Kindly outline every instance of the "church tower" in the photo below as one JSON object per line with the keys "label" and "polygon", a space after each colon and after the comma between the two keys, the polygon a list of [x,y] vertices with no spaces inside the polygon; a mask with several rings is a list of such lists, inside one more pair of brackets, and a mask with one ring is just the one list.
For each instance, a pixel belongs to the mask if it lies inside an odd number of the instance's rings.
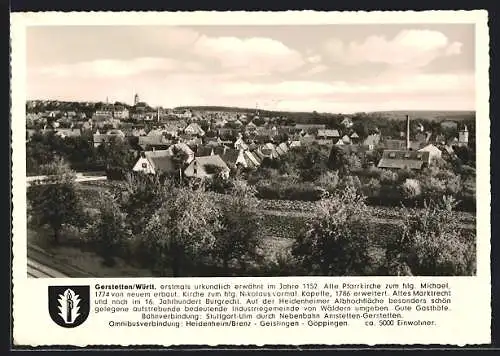
{"label": "church tower", "polygon": [[136,106],[139,102],[139,95],[136,93],[134,96],[134,106]]}
{"label": "church tower", "polygon": [[459,144],[462,145],[467,145],[468,143],[469,134],[468,129],[466,125],[465,124],[463,129],[459,131]]}

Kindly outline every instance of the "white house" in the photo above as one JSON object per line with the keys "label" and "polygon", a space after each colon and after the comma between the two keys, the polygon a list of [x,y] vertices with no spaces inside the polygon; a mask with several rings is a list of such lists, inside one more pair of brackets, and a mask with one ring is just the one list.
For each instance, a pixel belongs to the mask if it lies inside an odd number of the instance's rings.
{"label": "white house", "polygon": [[432,160],[441,158],[442,154],[441,150],[432,144],[429,144],[424,147],[418,150],[418,152],[429,152],[429,161],[426,163],[430,164]]}
{"label": "white house", "polygon": [[176,169],[172,160],[172,155],[166,150],[157,150],[155,151],[149,151],[143,152],[141,156],[133,167],[133,171],[138,172],[142,172],[148,174],[167,173],[172,172]]}
{"label": "white house", "polygon": [[234,147],[237,149],[247,150],[248,148],[248,146],[243,140],[241,135],[241,133],[236,141],[235,140]]}
{"label": "white house", "polygon": [[230,170],[226,163],[222,159],[219,155],[211,155],[209,156],[197,157],[193,159],[193,160],[185,170],[184,173],[187,177],[206,178],[213,177],[216,173],[216,171],[211,171],[212,168],[220,170],[223,177],[228,178]]}
{"label": "white house", "polygon": [[205,133],[203,129],[201,128],[199,124],[195,123],[190,123],[184,130],[184,131],[186,134],[203,136]]}

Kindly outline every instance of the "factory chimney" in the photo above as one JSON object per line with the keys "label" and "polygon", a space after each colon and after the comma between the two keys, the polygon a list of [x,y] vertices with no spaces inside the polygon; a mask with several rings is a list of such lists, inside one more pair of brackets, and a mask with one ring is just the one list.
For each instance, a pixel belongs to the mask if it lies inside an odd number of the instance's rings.
{"label": "factory chimney", "polygon": [[410,150],[410,118],[408,114],[406,117],[406,149],[409,150]]}

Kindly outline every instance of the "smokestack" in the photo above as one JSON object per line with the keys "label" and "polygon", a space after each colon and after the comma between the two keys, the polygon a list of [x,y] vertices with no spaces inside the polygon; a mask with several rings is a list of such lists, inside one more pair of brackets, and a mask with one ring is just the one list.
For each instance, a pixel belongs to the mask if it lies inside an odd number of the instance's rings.
{"label": "smokestack", "polygon": [[406,117],[406,149],[409,150],[410,150],[410,118],[408,114]]}

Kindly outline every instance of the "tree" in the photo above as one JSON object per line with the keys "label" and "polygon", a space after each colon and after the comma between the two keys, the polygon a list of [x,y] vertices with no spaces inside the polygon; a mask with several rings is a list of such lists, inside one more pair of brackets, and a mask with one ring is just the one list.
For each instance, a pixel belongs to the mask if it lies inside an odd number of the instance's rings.
{"label": "tree", "polygon": [[403,195],[406,199],[414,199],[421,195],[421,190],[420,183],[418,180],[414,179],[406,179],[404,183],[403,183],[401,187]]}
{"label": "tree", "polygon": [[126,223],[126,214],[122,212],[117,198],[111,192],[104,192],[99,194],[97,202],[97,208],[99,212],[97,218],[88,230],[90,240],[96,242],[99,254],[104,258],[104,263],[109,266],[114,265],[114,258],[117,254],[120,244],[129,239],[130,233]]}
{"label": "tree", "polygon": [[213,250],[217,232],[220,228],[219,218],[220,214],[212,197],[204,191],[203,186],[196,189],[190,187],[173,187],[159,209],[153,213],[142,235],[144,242],[152,253],[152,260],[157,268],[164,274],[169,267],[174,277],[181,276],[185,267],[190,263],[201,260],[207,251]]}
{"label": "tree", "polygon": [[163,182],[158,176],[144,175],[139,175],[127,174],[124,186],[124,193],[121,195],[120,204],[124,211],[128,215],[127,221],[133,234],[138,234],[142,232],[150,218],[153,212],[160,208],[164,200],[167,198],[169,186],[173,185],[167,181]]}
{"label": "tree", "polygon": [[237,259],[244,267],[246,259],[257,257],[257,249],[261,242],[261,237],[259,234],[259,227],[261,223],[261,215],[258,206],[258,201],[255,196],[257,191],[242,180],[235,180],[229,195],[229,199],[223,206],[221,212],[221,220],[222,228],[216,236],[217,236],[214,246],[214,255],[222,261],[224,271],[227,272],[229,263],[232,259]]}
{"label": "tree", "polygon": [[328,164],[331,169],[338,170],[341,175],[346,174],[349,170],[349,159],[346,153],[342,148],[335,146],[331,148],[330,154],[328,160]]}
{"label": "tree", "polygon": [[371,258],[368,252],[369,248],[369,232],[366,228],[366,221],[369,215],[364,201],[364,197],[358,194],[354,189],[348,187],[343,191],[339,191],[332,195],[328,195],[318,202],[314,213],[315,217],[307,225],[307,232],[294,243],[293,252],[294,256],[298,258],[303,267],[314,274],[329,275],[349,275],[364,274],[366,266],[371,266]]}
{"label": "tree", "polygon": [[172,149],[173,153],[172,157],[172,161],[176,170],[178,170],[179,174],[179,180],[181,183],[182,179],[182,173],[186,165],[187,159],[188,159],[188,155],[185,151],[178,147],[174,145]]}
{"label": "tree", "polygon": [[299,170],[302,180],[307,181],[314,181],[320,177],[324,173],[328,170],[328,152],[325,151],[323,147],[314,144],[309,146],[304,146],[292,151],[290,156],[296,167]]}
{"label": "tree", "polygon": [[30,207],[29,214],[33,217],[33,221],[39,226],[48,224],[54,232],[54,241],[56,244],[60,242],[60,232],[63,225],[71,223],[78,224],[83,212],[77,192],[74,185],[75,174],[73,173],[62,159],[57,159],[52,163],[41,166],[41,173],[47,176],[46,180],[34,184],[28,188],[27,195]]}
{"label": "tree", "polygon": [[445,197],[441,201],[426,203],[424,209],[417,210],[411,209],[405,210],[400,237],[388,244],[386,253],[389,272],[396,270],[406,270],[408,274],[432,276],[461,275],[471,275],[475,273],[475,239],[460,228],[452,211],[456,202],[451,197]]}

